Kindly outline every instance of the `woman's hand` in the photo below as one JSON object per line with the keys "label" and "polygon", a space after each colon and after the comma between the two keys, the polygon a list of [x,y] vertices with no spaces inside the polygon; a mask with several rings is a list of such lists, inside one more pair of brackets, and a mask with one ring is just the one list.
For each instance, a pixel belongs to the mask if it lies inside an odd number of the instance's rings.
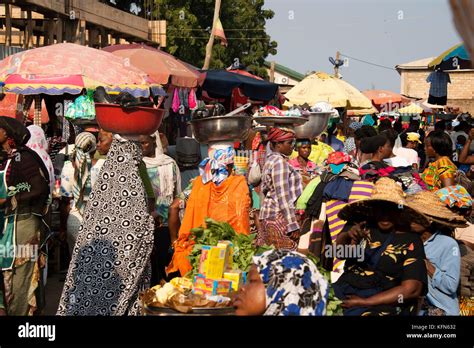
{"label": "woman's hand", "polygon": [[348,236],[352,239],[351,240],[357,244],[363,239],[367,237],[369,234],[369,230],[365,228],[365,226],[366,222],[364,220],[363,222],[357,223],[353,226],[351,228],[348,232]]}
{"label": "woman's hand", "polygon": [[362,307],[368,306],[366,299],[355,295],[348,295],[341,305],[343,308]]}
{"label": "woman's hand", "polygon": [[428,275],[432,278],[436,270],[435,266],[429,261],[430,260],[424,259]]}

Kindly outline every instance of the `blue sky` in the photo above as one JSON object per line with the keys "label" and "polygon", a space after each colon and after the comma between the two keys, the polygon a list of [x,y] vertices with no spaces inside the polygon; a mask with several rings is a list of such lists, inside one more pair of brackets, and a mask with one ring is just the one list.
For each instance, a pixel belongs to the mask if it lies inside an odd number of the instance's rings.
{"label": "blue sky", "polygon": [[[278,42],[277,56],[268,56],[266,60],[273,60],[297,71],[304,73],[315,70],[320,71],[333,72],[333,68],[327,57],[335,57],[336,51],[349,56],[391,68],[398,64],[437,55],[461,41],[453,23],[451,11],[447,0],[267,0],[264,5],[275,12],[275,17],[267,22],[267,33]],[[370,89],[386,89],[400,92],[400,77],[396,70],[382,68],[359,62],[349,58],[348,65],[340,70],[342,78],[361,90]]]}

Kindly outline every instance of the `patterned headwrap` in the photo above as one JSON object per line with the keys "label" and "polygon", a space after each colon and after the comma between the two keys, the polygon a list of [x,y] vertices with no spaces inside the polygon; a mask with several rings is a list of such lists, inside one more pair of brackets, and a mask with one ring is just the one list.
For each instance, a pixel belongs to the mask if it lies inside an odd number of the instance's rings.
{"label": "patterned headwrap", "polygon": [[329,291],[328,283],[311,260],[299,253],[293,251],[283,250],[269,250],[258,256],[253,257],[253,261],[256,266],[265,286],[266,292],[266,309],[264,315],[281,316],[289,316],[293,315],[298,316],[318,316],[325,315],[326,309],[326,304]]}
{"label": "patterned headwrap", "polygon": [[27,146],[38,154],[43,162],[48,171],[49,176],[50,188],[51,193],[54,191],[55,181],[54,167],[48,152],[48,143],[46,139],[45,134],[43,130],[40,126],[35,125],[31,125],[26,128],[30,131],[31,136],[26,145]]}
{"label": "patterned headwrap", "polygon": [[295,131],[292,130],[287,128],[280,128],[274,127],[272,128],[271,128],[268,134],[268,140],[271,142],[281,142],[295,139]]}
{"label": "patterned headwrap", "polygon": [[298,139],[296,142],[296,148],[299,148],[305,145],[311,145],[311,141],[308,139]]}
{"label": "patterned headwrap", "polygon": [[232,146],[227,146],[211,145],[208,153],[208,157],[203,160],[199,165],[199,171],[202,178],[203,183],[205,184],[211,181],[218,185],[222,183],[230,174],[227,168],[228,165],[234,163],[235,152]]}
{"label": "patterned headwrap", "polygon": [[355,140],[353,137],[348,137],[344,143],[344,152],[348,154],[357,149],[356,148]]}
{"label": "patterned headwrap", "polygon": [[440,189],[435,192],[443,203],[444,203],[451,208],[455,207],[460,208],[470,208],[472,205],[472,198],[465,188],[459,184],[454,186],[450,186]]}
{"label": "patterned headwrap", "polygon": [[353,122],[348,126],[355,131],[355,130],[359,129],[364,125],[360,122],[355,121]]}
{"label": "patterned headwrap", "polygon": [[26,144],[30,137],[30,133],[24,125],[19,121],[13,118],[5,116],[0,116],[0,128],[3,128],[7,134],[7,136],[13,140],[17,148]]}
{"label": "patterned headwrap", "polygon": [[75,147],[73,151],[72,158],[74,158],[75,170],[75,177],[73,189],[74,200],[77,208],[81,211],[83,210],[83,199],[88,196],[91,190],[91,179],[90,175],[92,164],[92,160],[91,155],[96,151],[96,140],[94,135],[88,132],[81,132],[76,138],[75,143]]}

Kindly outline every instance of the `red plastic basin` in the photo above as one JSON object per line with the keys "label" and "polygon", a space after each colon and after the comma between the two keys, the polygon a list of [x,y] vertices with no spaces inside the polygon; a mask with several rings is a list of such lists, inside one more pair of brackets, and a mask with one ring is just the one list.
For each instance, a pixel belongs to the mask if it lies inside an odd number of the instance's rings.
{"label": "red plastic basin", "polygon": [[97,122],[101,128],[109,132],[127,135],[149,135],[154,133],[160,126],[164,115],[164,109],[158,109],[146,107],[135,107],[124,109],[119,105],[113,104],[95,103],[96,117]]}

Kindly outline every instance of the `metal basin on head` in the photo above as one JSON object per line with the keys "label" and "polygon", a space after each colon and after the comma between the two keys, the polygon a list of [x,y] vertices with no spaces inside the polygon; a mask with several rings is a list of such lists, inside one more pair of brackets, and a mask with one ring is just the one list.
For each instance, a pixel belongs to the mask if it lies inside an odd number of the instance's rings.
{"label": "metal basin on head", "polygon": [[312,140],[321,134],[326,128],[328,124],[329,119],[332,113],[330,112],[312,112],[307,116],[309,120],[301,126],[297,126],[294,128],[296,133],[296,138],[303,139],[307,138]]}
{"label": "metal basin on head", "polygon": [[196,140],[201,143],[208,143],[228,141],[230,142],[243,140],[247,138],[252,125],[252,118],[246,115],[245,116],[239,115],[235,115],[233,116],[217,116],[194,120],[190,121],[193,134]]}

